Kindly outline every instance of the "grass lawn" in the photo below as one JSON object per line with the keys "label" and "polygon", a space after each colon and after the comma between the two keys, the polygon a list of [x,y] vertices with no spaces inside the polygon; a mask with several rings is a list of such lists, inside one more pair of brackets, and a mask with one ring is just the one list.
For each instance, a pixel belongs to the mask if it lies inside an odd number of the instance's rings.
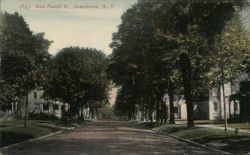
{"label": "grass lawn", "polygon": [[[198,125],[203,125],[203,124],[205,125],[210,124],[222,127],[224,127],[224,120],[195,120],[194,123]],[[228,127],[235,128],[250,130],[250,123],[230,123],[229,122]],[[187,124],[187,121],[185,120],[176,119],[176,124]]]}
{"label": "grass lawn", "polygon": [[75,125],[71,123],[67,122],[63,122],[59,120],[52,120],[46,121],[48,120],[28,120],[27,123],[27,128],[23,128],[24,120],[13,120],[11,121],[0,121],[0,147],[1,147],[16,143],[26,140],[38,137],[52,133],[58,131],[62,129],[61,127],[74,127]]}
{"label": "grass lawn", "polygon": [[[235,128],[243,129],[246,130],[250,130],[250,124],[248,123],[249,124],[245,123],[234,123],[232,124],[228,124],[228,127]],[[224,125],[217,125],[219,126],[223,126],[224,128]]]}
{"label": "grass lawn", "polygon": [[250,135],[248,134],[241,134],[237,135],[236,136],[234,132],[229,131],[225,134],[224,130],[207,128],[193,128],[191,129],[187,128],[187,126],[183,124],[171,125],[167,124],[169,125],[164,125],[157,128],[156,129],[167,134],[171,134],[176,136],[182,138],[190,140],[213,147],[226,151],[233,153],[249,153],[250,151]]}
{"label": "grass lawn", "polygon": [[[225,122],[222,120],[195,120],[194,123],[197,124],[201,125],[204,124],[222,124]],[[176,120],[176,124],[187,124],[187,120],[177,119]]]}
{"label": "grass lawn", "polygon": [[26,127],[28,128],[23,128],[25,127],[21,126],[5,127],[0,129],[0,145],[1,147],[12,144],[24,141],[25,140],[38,137],[49,134],[53,132],[55,132],[59,130],[58,128],[48,127],[31,124],[30,124]]}

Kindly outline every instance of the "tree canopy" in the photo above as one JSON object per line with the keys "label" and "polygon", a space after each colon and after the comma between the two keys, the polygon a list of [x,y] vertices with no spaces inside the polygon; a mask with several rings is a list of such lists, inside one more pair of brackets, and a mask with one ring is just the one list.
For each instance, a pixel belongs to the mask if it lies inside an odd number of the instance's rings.
{"label": "tree canopy", "polygon": [[107,100],[108,82],[106,75],[106,67],[107,61],[106,57],[102,52],[95,49],[74,47],[68,47],[61,50],[52,60],[49,68],[49,72],[50,72],[47,76],[47,81],[44,87],[45,93],[45,97],[55,100],[61,101],[65,103],[69,103],[71,107],[71,110],[76,111],[85,106],[94,102]]}
{"label": "tree canopy", "polygon": [[44,65],[50,57],[50,54],[48,53],[48,49],[51,43],[51,42],[44,38],[44,33],[35,34],[29,29],[28,25],[25,21],[22,16],[17,13],[12,14],[4,13],[2,16],[2,22],[0,26],[1,33],[0,38],[1,60],[1,89],[4,89],[4,93],[0,95],[2,100],[7,100],[12,99],[16,96],[18,97],[27,95],[31,90],[35,89],[37,85],[42,74],[42,69]]}
{"label": "tree canopy", "polygon": [[[243,7],[247,5],[247,1],[243,0],[239,1],[219,1],[215,2],[207,1],[191,1],[193,0],[178,1],[166,0],[168,1],[154,0],[140,1],[122,15],[122,23],[119,27],[118,32],[113,34],[113,41],[111,45],[113,52],[111,56],[111,63],[109,66],[109,71],[113,80],[124,89],[129,85],[136,86],[131,88],[130,91],[120,91],[132,93],[138,99],[134,104],[139,104],[138,100],[143,96],[152,98],[142,102],[147,102],[153,106],[150,107],[159,112],[159,103],[163,97],[165,92],[169,92],[175,88],[167,89],[171,85],[176,84],[181,81],[180,85],[176,86],[178,90],[182,90],[187,104],[188,126],[194,126],[193,119],[193,102],[199,99],[204,93],[208,93],[209,79],[207,75],[215,64],[210,60],[213,59],[212,55],[216,57],[218,53],[213,46],[218,42],[217,36],[222,34],[227,24]],[[181,74],[172,74],[178,72]]]}

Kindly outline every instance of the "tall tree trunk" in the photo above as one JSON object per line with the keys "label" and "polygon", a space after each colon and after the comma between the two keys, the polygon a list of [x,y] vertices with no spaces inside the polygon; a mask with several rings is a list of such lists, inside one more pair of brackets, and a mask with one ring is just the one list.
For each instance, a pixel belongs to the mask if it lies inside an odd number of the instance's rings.
{"label": "tall tree trunk", "polygon": [[224,115],[225,125],[224,123],[225,127],[225,133],[227,130],[227,109],[225,99],[225,92],[224,83],[222,83],[222,93],[223,97],[224,111]]}
{"label": "tall tree trunk", "polygon": [[193,103],[192,98],[193,100],[192,91],[192,86],[191,79],[192,81],[191,70],[191,63],[189,58],[186,54],[182,54],[180,58],[181,58],[181,69],[183,81],[184,92],[184,96],[186,101],[187,113],[187,123],[188,127],[194,127],[194,123],[193,108]]}
{"label": "tall tree trunk", "polygon": [[[235,106],[237,106],[235,100],[233,102],[234,106],[233,104],[234,110],[234,120],[236,120],[236,110]],[[237,121],[238,121],[238,120],[237,119]]]}
{"label": "tall tree trunk", "polygon": [[223,97],[224,111],[224,120],[225,120],[224,124],[225,132],[227,132],[227,123],[228,125],[227,118],[227,108],[225,100],[225,93],[224,80],[223,81],[224,77],[224,71],[222,68],[222,93]]}
{"label": "tall tree trunk", "polygon": [[152,110],[149,110],[148,115],[149,118],[151,123],[153,123],[153,118],[152,114],[153,114]]}
{"label": "tall tree trunk", "polygon": [[162,105],[164,92],[166,87],[162,85],[158,85],[155,91],[156,92],[155,94],[156,110],[156,123],[159,124],[160,120],[162,124],[163,122],[163,113],[162,109],[163,109]]}
{"label": "tall tree trunk", "polygon": [[144,102],[142,102],[142,107],[141,116],[140,120],[143,121],[145,120],[145,113]]}
{"label": "tall tree trunk", "polygon": [[98,119],[99,112],[97,108],[95,108],[96,118]]}
{"label": "tall tree trunk", "polygon": [[174,93],[173,88],[174,90],[173,85],[171,81],[169,81],[169,87],[167,88],[169,88],[168,92],[169,98],[170,112],[170,116],[169,123],[171,124],[175,124],[175,120],[174,109]]}
{"label": "tall tree trunk", "polygon": [[163,98],[160,103],[161,107],[161,123],[166,123],[167,119],[166,105],[165,104],[163,100]]}
{"label": "tall tree trunk", "polygon": [[222,108],[221,95],[221,86],[219,86],[218,89],[217,93],[218,91],[217,95],[219,92],[219,96],[218,94],[217,98],[219,102],[219,119],[220,119],[224,118],[222,116]]}
{"label": "tall tree trunk", "polygon": [[229,120],[231,121],[232,120],[231,113],[231,102],[229,102]]}
{"label": "tall tree trunk", "polygon": [[173,91],[169,91],[169,101],[170,105],[169,103],[170,107],[170,116],[169,123],[171,124],[175,124],[175,120],[174,109],[174,96]]}
{"label": "tall tree trunk", "polygon": [[162,103],[162,113],[165,125],[167,123],[168,115],[168,111],[167,106],[164,101],[160,102]]}
{"label": "tall tree trunk", "polygon": [[90,111],[91,113],[91,119],[94,119],[94,109],[92,107]]}
{"label": "tall tree trunk", "polygon": [[163,124],[164,117],[163,110],[163,104],[161,100],[160,103],[160,123]]}
{"label": "tall tree trunk", "polygon": [[25,108],[25,112],[24,110],[25,114],[24,123],[24,128],[28,127],[27,126],[27,121],[28,115],[27,117],[28,113],[27,115],[28,109],[28,94],[26,95]]}
{"label": "tall tree trunk", "polygon": [[159,107],[160,109],[160,104],[157,99],[155,99],[156,105],[156,124],[159,124],[160,116],[160,112]]}
{"label": "tall tree trunk", "polygon": [[186,102],[187,111],[187,115],[188,127],[194,127],[194,123],[193,108],[192,93],[191,94],[192,89],[191,88],[191,84],[188,79],[188,82],[187,79],[184,82],[184,94]]}
{"label": "tall tree trunk", "polygon": [[185,96],[187,108],[187,115],[188,127],[194,127],[194,121],[193,110],[192,97],[191,93],[186,91],[185,93],[186,95],[185,94],[186,98]]}
{"label": "tall tree trunk", "polygon": [[81,119],[85,120],[84,107],[82,105],[81,110],[81,116],[82,118]]}

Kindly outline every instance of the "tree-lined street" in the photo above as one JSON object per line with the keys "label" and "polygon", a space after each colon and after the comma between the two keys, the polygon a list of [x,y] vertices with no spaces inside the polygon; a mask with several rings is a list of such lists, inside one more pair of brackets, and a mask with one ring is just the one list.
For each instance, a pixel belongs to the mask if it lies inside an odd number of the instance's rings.
{"label": "tree-lined street", "polygon": [[182,155],[207,154],[221,154],[221,152],[212,151],[200,147],[194,146],[167,136],[158,135],[151,130],[140,129],[131,123],[123,121],[98,121],[94,122],[90,122],[83,126],[72,131],[67,132],[41,140],[20,145],[4,151],[2,153],[6,155],[13,155],[11,154],[20,155],[50,155],[54,154],[73,155],[115,155],[119,154],[126,155],[155,155],[178,154]]}
{"label": "tree-lined street", "polygon": [[[220,0],[216,1],[204,0],[197,1],[191,0],[139,0],[125,9],[121,3],[119,7],[111,6],[108,17],[103,17],[98,6],[90,9],[97,9],[95,13],[89,12],[87,5],[76,13],[73,8],[69,11],[66,2],[62,1],[65,11],[57,10],[61,7],[55,7],[56,16],[50,12],[52,4],[48,4],[48,14],[45,19],[48,25],[56,27],[51,35],[47,32],[48,27],[40,32],[34,31],[30,19],[23,11],[0,11],[0,140],[1,147],[21,142],[30,139],[35,141],[4,149],[2,153],[7,155],[52,154],[107,155],[126,154],[130,155],[149,154],[221,154],[205,147],[197,147],[201,144],[232,153],[248,153],[250,149],[250,134],[241,131],[250,129],[250,30],[244,16],[250,7],[250,0]],[[63,133],[40,140],[33,140],[35,138],[59,131],[63,129]],[[151,129],[155,128],[160,133],[170,134],[180,138],[173,138],[155,133]],[[192,146],[178,139],[181,138],[195,142],[197,146]],[[98,31],[108,31],[109,24],[114,25],[108,36]],[[100,43],[110,47],[110,53],[99,47]],[[50,52],[53,43],[60,44],[60,48]],[[36,12],[33,18],[40,19],[43,14]],[[129,121],[141,121],[139,125]],[[47,26],[42,22],[38,27]],[[100,121],[107,120],[125,120],[123,121]],[[60,23],[58,19],[63,19],[64,24]],[[74,126],[79,128],[71,130]],[[116,26],[113,21],[118,21]],[[75,35],[70,37],[71,33]],[[94,35],[96,40],[92,39]]]}

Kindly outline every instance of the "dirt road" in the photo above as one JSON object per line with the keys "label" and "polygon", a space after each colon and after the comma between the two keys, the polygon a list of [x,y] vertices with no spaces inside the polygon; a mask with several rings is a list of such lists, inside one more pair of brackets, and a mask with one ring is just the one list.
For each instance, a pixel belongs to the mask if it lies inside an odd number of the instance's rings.
{"label": "dirt road", "polygon": [[183,155],[206,154],[219,154],[219,153],[207,150],[203,148],[192,146],[186,143],[172,138],[167,136],[158,135],[150,130],[140,129],[137,128],[132,124],[128,122],[112,121],[101,121],[97,122],[90,122],[83,126],[74,130],[70,131],[41,140],[34,142],[26,143],[21,145],[2,152],[3,155],[167,155],[178,154]]}

